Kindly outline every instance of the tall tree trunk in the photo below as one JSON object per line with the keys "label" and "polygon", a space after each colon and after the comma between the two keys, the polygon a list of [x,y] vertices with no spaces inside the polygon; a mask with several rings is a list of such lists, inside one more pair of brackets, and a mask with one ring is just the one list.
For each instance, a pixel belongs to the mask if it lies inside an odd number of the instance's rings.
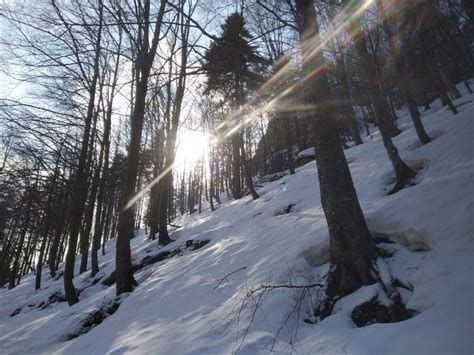
{"label": "tall tree trunk", "polygon": [[353,138],[356,145],[359,145],[363,143],[362,139],[360,135],[359,127],[355,113],[352,104],[353,104],[351,92],[348,77],[345,62],[344,55],[343,53],[336,58],[340,67],[341,67],[340,74],[341,89],[344,102],[343,105],[344,112]]}
{"label": "tall tree trunk", "polygon": [[80,242],[81,249],[81,253],[80,274],[87,271],[89,243],[93,220],[96,203],[97,192],[99,187],[100,181],[100,173],[102,169],[103,156],[104,152],[104,147],[105,146],[101,145],[98,164],[94,172],[94,176],[92,177],[92,181],[90,190],[90,194],[88,206],[85,217],[85,226],[83,230],[84,236],[81,235]]}
{"label": "tall tree trunk", "polygon": [[67,204],[68,198],[70,194],[71,184],[67,181],[65,188],[62,187],[61,191],[58,198],[58,205],[60,205],[54,228],[54,234],[49,253],[48,260],[48,264],[51,277],[56,277],[58,255],[60,254],[61,238],[65,231],[67,225],[66,221],[67,211]]}
{"label": "tall tree trunk", "polygon": [[99,70],[101,47],[103,3],[99,0],[99,24],[95,47],[93,71],[92,79],[89,86],[89,93],[87,114],[85,120],[85,125],[82,140],[78,166],[76,173],[75,185],[73,190],[69,220],[69,240],[64,272],[64,284],[65,294],[68,304],[71,306],[79,301],[73,282],[76,253],[76,249],[81,223],[85,201],[85,196],[87,196],[87,184],[86,165],[92,121],[94,114],[97,81],[99,76]]}
{"label": "tall tree trunk", "polygon": [[13,264],[10,276],[9,282],[8,289],[13,289],[16,285],[16,278],[19,274],[20,270],[20,265],[21,253],[24,248],[25,239],[30,223],[31,206],[32,205],[28,204],[25,217],[18,241],[16,244],[16,248],[13,260]]}
{"label": "tall tree trunk", "polygon": [[[184,29],[189,23],[189,19],[185,20],[182,17],[181,20],[187,22],[180,25],[183,26],[181,42],[181,56],[179,73],[175,100],[171,120],[171,125],[165,145],[164,166],[164,176],[160,182],[159,223],[159,245],[168,245],[171,241],[167,228],[168,223],[170,198],[172,197],[173,181],[172,169],[174,165],[175,157],[176,141],[181,113],[182,103],[184,96],[186,84],[186,74],[188,50],[187,45],[189,29]],[[167,99],[171,100],[171,96]]]}
{"label": "tall tree trunk", "polygon": [[143,6],[145,25],[147,30],[144,32],[139,52],[137,54],[137,60],[135,61],[137,80],[136,84],[133,111],[131,118],[131,137],[128,149],[128,154],[124,171],[122,178],[122,191],[119,203],[120,212],[118,220],[118,234],[116,244],[116,273],[117,277],[116,288],[117,295],[127,292],[131,292],[136,284],[133,274],[131,257],[130,240],[133,236],[134,230],[134,224],[135,204],[134,199],[140,155],[140,144],[142,133],[146,102],[149,75],[155,56],[159,40],[161,35],[160,31],[167,1],[161,0],[150,48],[149,45],[148,31],[150,12],[150,0],[146,0]]}
{"label": "tall tree trunk", "polygon": [[291,116],[285,113],[281,119],[285,136],[286,149],[287,153],[288,164],[289,170],[291,175],[295,174],[295,170],[293,154],[293,146],[291,136],[291,124],[290,122]]}
{"label": "tall tree trunk", "polygon": [[[320,310],[322,319],[331,313],[334,303],[337,299],[354,291],[361,286],[375,282],[370,272],[370,266],[376,254],[374,245],[358,200],[352,179],[342,147],[333,105],[320,105],[321,102],[332,102],[333,98],[327,75],[318,69],[325,61],[321,50],[314,54],[313,48],[320,48],[321,42],[314,4],[312,0],[295,0],[301,46],[303,79],[302,83],[306,101],[310,107],[317,107],[316,112],[304,112],[308,115],[311,114],[313,123],[316,158],[322,205],[327,220],[330,239],[330,256],[331,264],[326,291],[327,297]],[[319,73],[318,77],[312,75],[316,69]]]}
{"label": "tall tree trunk", "polygon": [[53,197],[56,191],[57,186],[57,181],[59,173],[59,165],[61,154],[62,148],[62,144],[61,147],[58,151],[52,180],[48,192],[47,205],[45,213],[45,218],[41,238],[42,240],[40,248],[36,267],[35,290],[41,289],[41,281],[44,255],[48,238],[50,230],[52,219],[52,214],[53,206],[51,206],[54,199]]}
{"label": "tall tree trunk", "polygon": [[381,0],[376,0],[376,3],[378,10],[382,15],[382,24],[388,40],[389,50],[389,54],[395,65],[395,82],[404,96],[408,106],[411,118],[415,128],[418,137],[422,144],[426,144],[430,142],[431,138],[426,132],[422,123],[417,105],[413,97],[413,95],[409,90],[406,82],[409,78],[402,78],[403,71],[400,64],[401,58],[397,58],[397,47],[396,47],[394,35],[391,30],[388,21],[387,16],[383,16],[384,7]]}
{"label": "tall tree trunk", "polygon": [[416,102],[410,94],[406,93],[405,96],[411,117],[418,137],[422,144],[428,144],[432,139],[426,132],[423,125],[420,117],[420,113],[417,106]]}
{"label": "tall tree trunk", "polygon": [[445,82],[439,79],[439,73],[437,73],[431,60],[428,54],[425,43],[425,36],[418,35],[418,40],[421,51],[422,56],[428,68],[428,71],[436,88],[439,93],[443,106],[448,106],[453,114],[457,114],[458,112],[452,101],[447,94],[448,89],[445,85]]}
{"label": "tall tree trunk", "polygon": [[395,172],[396,178],[396,185],[391,189],[390,193],[395,193],[404,187],[416,174],[400,157],[397,149],[393,143],[390,133],[390,129],[388,123],[391,117],[385,98],[377,86],[373,82],[371,78],[374,76],[372,60],[368,51],[364,33],[360,31],[362,24],[362,15],[354,16],[350,14],[349,27],[349,31],[354,37],[354,42],[355,50],[359,58],[361,72],[364,80],[369,87],[369,91],[373,100],[376,121],[386,150]]}
{"label": "tall tree trunk", "polygon": [[252,196],[253,200],[255,200],[259,198],[259,196],[254,187],[253,182],[250,166],[249,162],[246,158],[245,150],[244,146],[243,137],[244,136],[240,135],[241,139],[240,147],[241,153],[241,157],[243,164],[244,172],[247,185],[248,188]]}
{"label": "tall tree trunk", "polygon": [[241,167],[240,160],[240,143],[239,134],[235,134],[231,137],[232,151],[232,192],[234,199],[239,199],[242,197],[241,190],[241,186],[240,165]]}
{"label": "tall tree trunk", "polygon": [[[106,184],[109,173],[110,138],[112,114],[113,105],[118,77],[120,58],[119,54],[117,56],[112,81],[112,85],[110,91],[110,95],[107,101],[107,109],[104,121],[104,125],[102,146],[104,151],[103,164],[103,169],[98,188],[97,207],[95,221],[94,232],[92,240],[91,257],[91,276],[94,277],[99,270],[98,261],[98,251],[100,247],[100,242],[104,224],[102,216],[105,208],[104,203],[106,191]],[[120,30],[119,35],[118,52],[120,53],[122,41],[122,31]]]}

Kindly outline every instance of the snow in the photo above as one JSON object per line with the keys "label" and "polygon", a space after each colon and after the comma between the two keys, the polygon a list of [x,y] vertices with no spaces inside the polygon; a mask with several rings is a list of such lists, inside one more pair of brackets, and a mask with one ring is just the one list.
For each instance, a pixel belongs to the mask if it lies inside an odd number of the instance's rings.
{"label": "snow", "polygon": [[298,158],[309,157],[313,157],[315,156],[315,152],[314,147],[309,147],[311,148],[308,148],[299,152],[297,156]]}
{"label": "snow", "polygon": [[[208,208],[201,214],[185,215],[173,223],[184,227],[172,232],[175,242],[161,250],[141,232],[131,241],[135,264],[145,256],[182,246],[187,239],[210,240],[209,244],[196,251],[188,251],[140,270],[136,275],[139,286],[125,298],[117,311],[89,332],[71,340],[66,340],[78,327],[87,314],[112,301],[115,296],[115,286],[107,287],[100,282],[93,285],[88,273],[75,277],[76,287],[83,288],[79,303],[71,307],[64,303],[54,303],[44,309],[33,307],[57,291],[62,291],[62,279],[52,280],[44,269],[43,288],[34,292],[34,275],[25,276],[19,286],[11,290],[0,289],[0,354],[49,353],[98,354],[147,353],[170,354],[253,354],[257,353],[346,354],[472,354],[474,350],[472,335],[474,324],[473,306],[474,240],[474,95],[466,94],[456,102],[460,114],[453,115],[436,103],[421,116],[427,132],[437,138],[426,146],[419,145],[406,109],[398,111],[401,134],[394,139],[403,159],[419,169],[416,185],[387,197],[394,175],[378,132],[374,131],[362,144],[345,151],[360,200],[370,228],[375,234],[385,236],[397,242],[383,246],[394,255],[384,259],[393,276],[414,290],[398,289],[408,308],[418,313],[413,318],[399,323],[375,324],[357,329],[350,317],[352,308],[381,292],[378,285],[364,287],[338,302],[333,315],[317,324],[304,323],[303,319],[311,319],[311,306],[320,289],[277,289],[248,297],[260,285],[305,285],[318,282],[327,270],[328,234],[320,199],[316,167],[314,161],[297,169],[297,173],[262,185],[258,191],[262,198],[253,202],[249,196],[238,201],[226,200],[212,213]],[[107,244],[107,254],[100,258],[101,271],[97,279],[109,275],[114,269],[114,240]],[[278,213],[295,204],[289,213]],[[20,306],[20,314],[9,317]],[[243,300],[249,301],[242,310]]]}

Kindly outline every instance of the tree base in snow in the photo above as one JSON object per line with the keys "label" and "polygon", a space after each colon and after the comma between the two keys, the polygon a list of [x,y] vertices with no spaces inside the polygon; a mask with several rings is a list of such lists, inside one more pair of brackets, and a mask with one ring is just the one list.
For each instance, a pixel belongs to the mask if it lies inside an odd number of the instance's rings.
{"label": "tree base in snow", "polygon": [[315,315],[322,319],[323,319],[331,315],[334,306],[337,301],[343,297],[355,291],[365,285],[375,284],[376,280],[370,272],[370,266],[373,262],[364,258],[360,258],[357,262],[349,264],[337,263],[339,264],[331,264],[327,278],[327,284],[325,294],[325,298],[322,302],[319,308],[319,314]]}
{"label": "tree base in snow", "polygon": [[414,179],[412,178],[408,178],[400,182],[397,182],[390,190],[387,195],[391,195],[396,193],[407,187],[410,187],[416,185],[416,183]]}
{"label": "tree base in snow", "polygon": [[362,259],[352,264],[341,264],[331,265],[327,278],[327,283],[324,300],[321,303],[316,315],[321,320],[331,315],[335,304],[337,301],[359,289],[360,287],[377,283],[386,297],[386,302],[382,303],[377,297],[375,297],[356,306],[352,312],[351,317],[355,324],[360,327],[374,323],[386,323],[402,321],[411,318],[412,313],[407,310],[396,287],[398,281],[392,278],[390,271],[382,258],[376,258],[373,260]]}

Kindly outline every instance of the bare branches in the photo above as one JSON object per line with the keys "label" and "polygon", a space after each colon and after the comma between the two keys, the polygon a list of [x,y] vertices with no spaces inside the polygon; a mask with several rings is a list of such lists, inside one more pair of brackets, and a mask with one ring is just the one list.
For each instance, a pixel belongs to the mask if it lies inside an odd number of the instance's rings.
{"label": "bare branches", "polygon": [[263,8],[268,12],[274,16],[277,20],[286,26],[291,28],[296,31],[298,30],[298,27],[294,24],[283,18],[276,10],[265,3],[261,0],[256,0],[257,4]]}
{"label": "bare branches", "polygon": [[216,281],[218,281],[218,282],[214,289],[216,289],[230,276],[238,272],[246,269],[247,267],[245,266],[243,267],[242,267],[229,273],[222,278]]}
{"label": "bare branches", "polygon": [[[237,353],[243,346],[251,328],[255,324],[257,312],[259,311],[263,312],[263,303],[266,296],[275,295],[274,291],[294,291],[293,296],[293,304],[288,309],[278,328],[276,330],[272,339],[266,346],[270,346],[270,351],[272,351],[282,330],[287,327],[294,330],[293,339],[291,342],[292,346],[297,338],[298,327],[297,324],[300,320],[301,308],[304,304],[306,299],[308,303],[308,314],[312,317],[312,306],[314,296],[310,291],[315,289],[319,291],[325,286],[320,282],[303,285],[295,285],[291,282],[287,284],[261,284],[251,289],[242,298],[239,303],[238,308],[234,308],[235,313],[233,320],[238,325],[243,319],[245,310],[248,315],[245,319],[246,325],[242,333],[239,337],[238,346],[234,352]],[[291,318],[295,318],[296,326],[288,324]]]}

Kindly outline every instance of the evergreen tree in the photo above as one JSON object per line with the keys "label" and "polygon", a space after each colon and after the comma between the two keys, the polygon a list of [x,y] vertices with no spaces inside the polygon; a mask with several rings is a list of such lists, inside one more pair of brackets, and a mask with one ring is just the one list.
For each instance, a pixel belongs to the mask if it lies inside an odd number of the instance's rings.
{"label": "evergreen tree", "polygon": [[240,171],[242,165],[246,166],[245,176],[248,187],[254,198],[259,198],[253,187],[249,166],[244,155],[244,148],[242,144],[242,132],[241,123],[245,113],[242,107],[249,93],[256,89],[259,84],[263,82],[262,72],[266,61],[258,55],[256,48],[250,44],[251,35],[246,28],[243,16],[235,12],[229,16],[221,27],[222,31],[221,36],[215,39],[205,53],[203,67],[207,76],[205,91],[206,95],[212,92],[220,94],[224,100],[229,103],[234,113],[229,124],[231,130],[238,131],[232,135],[232,156],[233,194],[236,199],[241,198]]}

